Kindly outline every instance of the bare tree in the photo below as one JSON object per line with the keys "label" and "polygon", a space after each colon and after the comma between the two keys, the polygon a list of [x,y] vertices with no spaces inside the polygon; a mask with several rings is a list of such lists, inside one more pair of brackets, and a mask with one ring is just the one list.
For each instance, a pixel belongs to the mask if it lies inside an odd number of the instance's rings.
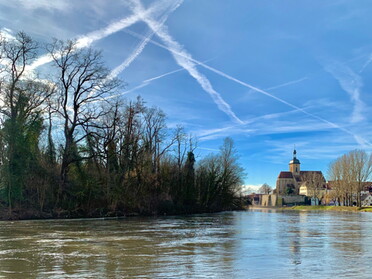
{"label": "bare tree", "polygon": [[144,111],[143,116],[144,121],[143,128],[143,143],[145,155],[152,163],[152,173],[158,173],[160,164],[160,161],[162,157],[176,141],[176,137],[174,137],[168,142],[165,141],[167,136],[166,128],[166,123],[165,121],[166,117],[164,113],[161,109],[154,107],[150,108],[146,108]]}
{"label": "bare tree", "polygon": [[174,151],[176,155],[177,164],[178,168],[178,173],[180,176],[181,171],[187,152],[187,136],[182,126],[177,126],[174,132],[175,145],[175,149]]}
{"label": "bare tree", "polygon": [[243,169],[238,162],[238,158],[237,150],[235,149],[233,140],[229,137],[224,139],[223,145],[220,148],[220,153],[221,171],[222,169],[221,178],[221,199],[222,206],[232,204],[232,200],[238,193],[242,184]]}
{"label": "bare tree", "polygon": [[341,205],[344,201],[344,182],[342,172],[342,165],[340,159],[338,159],[330,163],[328,170],[329,186],[331,187],[332,199],[336,201],[336,204]]}
{"label": "bare tree", "polygon": [[333,189],[338,197],[339,201],[344,205],[353,205],[354,201],[356,202],[357,206],[361,206],[361,192],[363,189],[363,183],[369,180],[372,174],[372,154],[368,154],[362,150],[354,150],[338,158],[330,164],[328,174],[332,183]]}
{"label": "bare tree", "polygon": [[318,200],[319,205],[320,204],[323,197],[324,197],[324,193],[325,187],[326,182],[322,173],[323,172],[317,171],[311,171],[304,174],[303,179],[305,186],[306,184],[309,193],[311,197],[317,200]]}
{"label": "bare tree", "polygon": [[270,193],[272,190],[272,188],[266,183],[264,183],[258,190],[259,193],[264,194],[270,194]]}
{"label": "bare tree", "polygon": [[87,159],[77,155],[77,145],[84,140],[90,135],[83,131],[88,131],[93,127],[100,127],[99,119],[108,112],[98,109],[97,102],[102,100],[108,94],[113,92],[120,84],[119,80],[109,78],[110,73],[102,61],[101,53],[90,48],[86,49],[78,49],[75,41],[64,41],[54,40],[55,41],[47,46],[49,53],[53,59],[54,65],[57,71],[58,86],[58,112],[63,120],[64,144],[62,154],[62,160],[60,172],[60,177],[59,196],[64,195],[66,190],[68,169],[71,163],[84,159]]}
{"label": "bare tree", "polygon": [[128,176],[135,168],[137,161],[139,164],[139,155],[141,147],[141,134],[143,127],[143,122],[141,118],[145,110],[144,102],[139,96],[136,101],[131,101],[125,106],[124,111],[121,115],[122,120],[120,121],[118,143],[119,144],[120,164],[123,174]]}
{"label": "bare tree", "polygon": [[371,177],[372,173],[372,154],[368,154],[363,150],[355,150],[348,153],[353,184],[354,191],[356,196],[356,200],[357,206],[361,207],[361,193],[363,189],[363,183],[367,181]]}

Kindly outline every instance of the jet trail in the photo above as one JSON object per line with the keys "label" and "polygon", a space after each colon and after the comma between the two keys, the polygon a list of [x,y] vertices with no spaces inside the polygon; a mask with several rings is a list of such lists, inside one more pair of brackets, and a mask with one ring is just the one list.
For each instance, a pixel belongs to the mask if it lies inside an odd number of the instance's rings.
{"label": "jet trail", "polygon": [[361,98],[361,91],[363,84],[361,77],[353,71],[347,66],[340,63],[333,63],[326,66],[325,69],[328,72],[339,82],[340,86],[350,97],[350,99],[353,104],[353,111],[351,117],[351,123],[355,123],[365,120],[365,115],[364,111],[365,109],[365,105]]}
{"label": "jet trail", "polygon": [[[105,80],[105,81],[110,80],[116,77],[130,65],[142,52],[147,44],[154,34],[155,34],[156,30],[153,30],[147,34],[140,42],[131,54],[125,59],[123,63],[122,63],[113,70],[111,72]],[[165,12],[160,21],[160,26],[162,26],[165,22],[170,14],[172,13],[182,4],[183,0],[178,0],[169,10]],[[95,87],[89,94],[89,96],[91,96],[95,93],[96,89]],[[113,97],[108,96],[108,97],[103,98],[103,100],[111,99]],[[142,87],[144,86],[138,86],[135,88],[131,90],[137,89]],[[119,96],[125,94],[123,93],[119,93],[121,94],[117,94],[114,96]]]}
{"label": "jet trail", "polygon": [[144,14],[144,9],[140,1],[132,0],[133,6],[134,4],[133,11],[136,14],[142,15],[141,18],[156,34],[160,38],[161,38],[167,47],[167,49],[172,50],[171,52],[177,63],[188,71],[189,73],[212,98],[215,103],[217,104],[218,108],[229,116],[235,121],[241,124],[245,123],[235,115],[230,106],[230,105],[225,102],[219,93],[215,91],[208,79],[196,69],[195,64],[191,56],[179,43],[175,41],[163,27],[149,16]]}
{"label": "jet trail", "polygon": [[266,91],[271,90],[272,90],[284,87],[290,85],[298,83],[308,79],[308,77],[303,77],[303,78],[291,81],[278,85],[270,87],[265,89]]}
{"label": "jet trail", "polygon": [[103,101],[118,97],[129,93],[136,90],[144,87],[150,84],[148,83],[141,83],[141,84],[133,88],[123,92],[117,94],[111,95],[96,101],[97,102]]}
{"label": "jet trail", "polygon": [[[106,97],[101,100],[102,101],[110,99],[124,95],[132,92],[137,90],[138,89],[148,86],[152,81],[159,79],[172,74],[185,70],[184,68],[180,68],[175,70],[153,77],[143,81],[138,85],[133,88],[123,92],[113,95]],[[212,59],[208,59],[203,62],[205,63],[211,60]]]}
{"label": "jet trail", "polygon": [[[148,82],[152,82],[153,81],[164,77],[181,71],[185,71],[185,68],[181,67],[181,68],[165,73],[152,78],[150,78],[148,79],[143,81],[144,83]],[[205,63],[206,63],[214,59],[213,57],[212,59],[209,59],[202,62]]]}
{"label": "jet trail", "polygon": [[[145,47],[156,32],[156,30],[152,30],[152,31],[148,33],[146,37],[142,39],[142,40],[137,46],[135,49],[123,63],[118,66],[113,70],[111,72],[108,78],[111,79],[117,76],[123,71],[137,58],[139,54],[141,54]],[[165,13],[162,17],[159,24],[161,26],[164,24],[170,14],[174,12],[183,2],[183,0],[178,0],[170,9],[170,10]]]}
{"label": "jet trail", "polygon": [[163,74],[149,79],[142,81],[145,83],[151,82],[153,81],[164,77],[178,72],[186,70],[184,68],[180,68],[175,70],[174,70]]}

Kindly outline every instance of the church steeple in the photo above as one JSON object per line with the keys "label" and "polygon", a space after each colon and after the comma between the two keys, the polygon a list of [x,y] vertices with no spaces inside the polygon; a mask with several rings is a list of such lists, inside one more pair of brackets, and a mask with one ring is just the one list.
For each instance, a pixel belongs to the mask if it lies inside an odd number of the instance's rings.
{"label": "church steeple", "polygon": [[295,175],[299,175],[300,173],[300,162],[296,157],[296,153],[297,155],[296,149],[294,149],[293,154],[293,158],[289,163],[289,168],[290,172],[291,172]]}

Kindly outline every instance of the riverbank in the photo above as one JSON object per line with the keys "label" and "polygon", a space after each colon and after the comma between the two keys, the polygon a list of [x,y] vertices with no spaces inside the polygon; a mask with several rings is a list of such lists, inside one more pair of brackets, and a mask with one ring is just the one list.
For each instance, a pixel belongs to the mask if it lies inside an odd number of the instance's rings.
{"label": "riverbank", "polygon": [[341,211],[360,212],[372,212],[372,207],[357,207],[337,206],[324,206],[321,205],[317,206],[296,206],[285,208],[282,209],[295,210],[312,210],[331,211]]}
{"label": "riverbank", "polygon": [[337,206],[326,206],[321,205],[317,206],[302,206],[282,207],[271,207],[253,206],[249,206],[248,209],[266,209],[287,210],[294,210],[309,211],[313,210],[324,211],[338,211],[359,212],[372,212],[372,207],[357,207]]}
{"label": "riverbank", "polygon": [[167,210],[149,212],[145,211],[127,211],[123,210],[109,211],[106,209],[97,209],[89,211],[79,210],[68,210],[58,209],[47,211],[42,211],[30,208],[23,208],[13,209],[10,213],[8,208],[0,207],[0,221],[34,220],[53,219],[93,219],[97,218],[110,219],[119,219],[128,217],[147,216],[175,216],[211,213],[216,213],[224,211],[241,211],[245,210],[244,206],[239,202],[234,204],[229,208],[224,208],[211,210],[196,208],[187,210],[174,207]]}

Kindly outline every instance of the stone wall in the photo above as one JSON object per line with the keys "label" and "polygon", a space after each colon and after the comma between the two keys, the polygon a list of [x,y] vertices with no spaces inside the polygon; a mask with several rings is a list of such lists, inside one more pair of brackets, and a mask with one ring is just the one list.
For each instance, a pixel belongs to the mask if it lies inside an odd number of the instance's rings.
{"label": "stone wall", "polygon": [[269,195],[262,195],[261,198],[261,205],[264,206],[278,206],[277,203],[277,196],[273,194]]}
{"label": "stone wall", "polygon": [[301,204],[305,204],[305,198],[307,197],[300,195],[293,195],[289,196],[290,195],[286,196],[281,196],[283,201],[283,205],[293,204],[297,204],[297,205]]}
{"label": "stone wall", "polygon": [[264,206],[271,206],[271,204],[270,195],[262,195],[261,198],[261,205]]}
{"label": "stone wall", "polygon": [[278,196],[274,194],[270,194],[272,195],[261,195],[259,205],[269,207],[280,207],[284,205],[301,205],[306,204],[306,196],[298,195],[280,195]]}

